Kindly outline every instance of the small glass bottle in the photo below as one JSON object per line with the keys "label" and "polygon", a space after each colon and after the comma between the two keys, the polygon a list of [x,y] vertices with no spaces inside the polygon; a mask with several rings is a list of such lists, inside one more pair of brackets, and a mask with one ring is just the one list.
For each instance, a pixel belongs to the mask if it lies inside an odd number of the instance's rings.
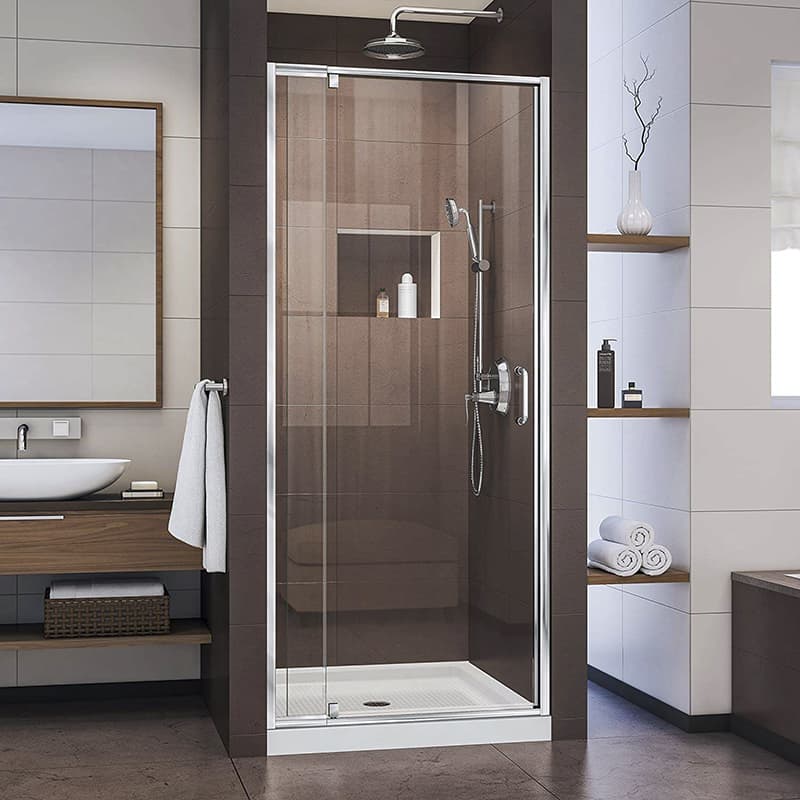
{"label": "small glass bottle", "polygon": [[381,288],[377,296],[376,305],[376,317],[381,318],[389,318],[389,297],[385,289],[386,288]]}

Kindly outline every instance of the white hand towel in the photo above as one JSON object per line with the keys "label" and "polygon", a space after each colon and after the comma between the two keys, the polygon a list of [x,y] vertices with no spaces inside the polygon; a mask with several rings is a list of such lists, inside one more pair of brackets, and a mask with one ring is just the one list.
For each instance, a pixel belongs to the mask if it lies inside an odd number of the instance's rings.
{"label": "white hand towel", "polygon": [[649,524],[615,515],[607,517],[601,522],[599,530],[600,537],[607,541],[621,544],[644,550],[653,545],[654,541],[654,530]]}
{"label": "white hand towel", "polygon": [[145,578],[141,579],[112,579],[90,580],[56,580],[51,583],[50,590],[50,599],[56,599],[131,597],[148,597],[163,596],[165,592],[163,583],[157,580]]}
{"label": "white hand towel", "polygon": [[172,507],[168,528],[169,532],[178,539],[192,546],[204,548],[203,563],[207,572],[224,572],[226,567],[226,523],[224,445],[222,426],[221,404],[216,392],[207,393],[205,386],[210,381],[202,380],[195,386],[189,406]]}
{"label": "white hand towel", "polygon": [[672,563],[672,556],[670,552],[666,547],[659,545],[653,545],[642,553],[643,559],[642,572],[651,576],[657,576],[666,572],[670,567]]}
{"label": "white hand towel", "polygon": [[589,566],[601,569],[622,577],[629,577],[639,571],[642,566],[642,554],[638,549],[613,542],[598,539],[589,543],[588,550],[588,562]]}

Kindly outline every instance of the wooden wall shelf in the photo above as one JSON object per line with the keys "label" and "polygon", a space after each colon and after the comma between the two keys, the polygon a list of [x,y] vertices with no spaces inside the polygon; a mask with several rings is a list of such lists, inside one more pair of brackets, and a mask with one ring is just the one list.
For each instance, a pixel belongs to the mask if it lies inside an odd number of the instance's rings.
{"label": "wooden wall shelf", "polygon": [[690,408],[616,408],[612,409],[604,408],[587,408],[587,416],[590,418],[688,418],[690,415]]}
{"label": "wooden wall shelf", "polygon": [[68,649],[81,648],[180,645],[195,645],[210,644],[211,634],[204,621],[196,619],[178,619],[171,622],[171,631],[167,634],[111,637],[55,639],[44,639],[42,625],[0,625],[0,651],[12,650]]}
{"label": "wooden wall shelf", "polygon": [[596,568],[587,567],[587,585],[610,585],[672,583],[688,583],[690,579],[689,573],[681,570],[671,569],[659,576],[649,576],[641,572],[629,577],[621,577]]}
{"label": "wooden wall shelf", "polygon": [[690,241],[689,236],[660,236],[656,235],[636,236],[613,234],[587,234],[587,248],[589,252],[654,253],[662,253],[689,247]]}

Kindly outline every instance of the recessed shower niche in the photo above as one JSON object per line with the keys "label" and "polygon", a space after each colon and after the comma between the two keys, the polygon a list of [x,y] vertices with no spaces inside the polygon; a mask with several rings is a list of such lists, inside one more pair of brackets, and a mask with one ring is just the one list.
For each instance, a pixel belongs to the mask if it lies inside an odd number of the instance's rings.
{"label": "recessed shower niche", "polygon": [[375,316],[377,294],[383,287],[388,292],[390,301],[389,317],[398,317],[398,285],[404,273],[411,273],[417,286],[417,317],[439,319],[441,315],[440,297],[441,287],[440,265],[441,257],[441,234],[436,231],[368,230],[339,229],[337,239],[337,312],[339,316]]}

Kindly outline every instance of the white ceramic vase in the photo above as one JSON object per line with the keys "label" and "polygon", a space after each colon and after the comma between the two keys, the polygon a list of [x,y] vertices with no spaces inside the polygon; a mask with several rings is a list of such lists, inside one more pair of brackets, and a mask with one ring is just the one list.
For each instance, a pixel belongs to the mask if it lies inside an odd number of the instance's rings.
{"label": "white ceramic vase", "polygon": [[628,200],[619,215],[617,221],[617,226],[620,233],[626,235],[647,235],[652,228],[653,222],[652,215],[642,201],[641,173],[637,170],[630,170],[628,178]]}

